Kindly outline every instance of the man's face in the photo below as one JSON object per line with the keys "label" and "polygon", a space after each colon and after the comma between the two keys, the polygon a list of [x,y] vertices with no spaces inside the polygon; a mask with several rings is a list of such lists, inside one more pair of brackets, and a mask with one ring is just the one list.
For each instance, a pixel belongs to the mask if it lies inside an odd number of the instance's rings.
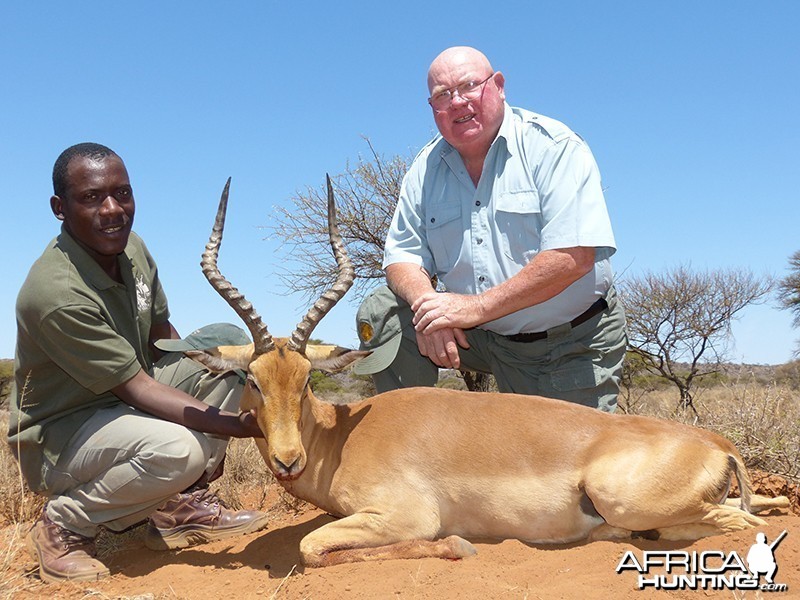
{"label": "man's face", "polygon": [[[496,136],[504,117],[504,79],[502,74],[497,72],[482,85],[480,95],[471,100],[464,100],[458,93],[454,93],[449,107],[442,110],[433,110],[434,118],[440,132],[445,139],[465,157],[486,152]],[[433,64],[429,73],[429,90],[432,97],[444,90],[450,89],[469,81],[481,82],[492,73],[487,65],[478,60],[473,60],[468,54],[452,56]]]}
{"label": "man's face", "polygon": [[55,196],[51,197],[51,208],[58,219],[63,221],[67,231],[101,266],[106,265],[126,248],[134,219],[135,202],[127,171],[122,160],[115,156],[108,156],[98,160],[79,156],[70,161],[67,169],[66,192],[63,197]]}

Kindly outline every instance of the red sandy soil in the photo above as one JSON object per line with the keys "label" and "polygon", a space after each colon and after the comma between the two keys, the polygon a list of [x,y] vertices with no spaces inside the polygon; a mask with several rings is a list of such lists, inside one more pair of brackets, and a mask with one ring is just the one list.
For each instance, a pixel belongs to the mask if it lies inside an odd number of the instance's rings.
{"label": "red sandy soil", "polygon": [[[636,540],[625,542],[598,542],[552,546],[532,545],[513,540],[498,541],[474,540],[478,554],[462,561],[448,561],[439,559],[395,560],[340,565],[323,569],[305,569],[300,565],[299,542],[304,535],[333,518],[311,507],[294,514],[275,509],[272,526],[260,533],[174,552],[154,552],[144,548],[136,536],[104,560],[113,574],[108,580],[89,583],[42,584],[35,573],[35,564],[24,551],[18,553],[12,568],[13,587],[0,585],[0,597],[27,598],[63,598],[144,599],[175,598],[230,599],[249,598],[370,599],[374,598],[465,599],[517,598],[522,599],[687,599],[800,598],[800,517],[797,513],[797,488],[791,488],[795,512],[777,511],[765,516],[768,527],[706,538],[693,543]],[[735,552],[744,559],[758,532],[763,531],[771,542],[785,529],[788,533],[774,552],[779,567],[775,582],[788,584],[788,591],[773,593],[698,590],[666,591],[637,588],[638,576],[634,571],[614,572],[626,551],[632,551],[639,561],[644,550],[666,550]],[[11,528],[0,531],[0,544],[8,545]],[[765,478],[762,491],[782,486]]]}

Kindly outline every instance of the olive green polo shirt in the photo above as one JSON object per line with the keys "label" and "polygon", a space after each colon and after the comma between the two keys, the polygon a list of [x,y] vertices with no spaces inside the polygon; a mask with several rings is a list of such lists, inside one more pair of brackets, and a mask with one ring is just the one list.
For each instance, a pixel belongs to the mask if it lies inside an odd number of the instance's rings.
{"label": "olive green polo shirt", "polygon": [[165,322],[169,317],[167,301],[158,276],[157,266],[140,237],[132,232],[125,252],[119,255],[123,284],[111,279],[62,227],[60,235],[52,241],[32,267],[17,298],[16,313],[18,334],[15,361],[15,388],[12,392],[8,441],[17,456],[30,488],[37,492],[44,488],[43,471],[45,464],[55,465],[63,448],[85,419],[97,409],[120,402],[109,390],[130,379],[141,369],[148,371],[153,367],[148,345],[151,326]]}

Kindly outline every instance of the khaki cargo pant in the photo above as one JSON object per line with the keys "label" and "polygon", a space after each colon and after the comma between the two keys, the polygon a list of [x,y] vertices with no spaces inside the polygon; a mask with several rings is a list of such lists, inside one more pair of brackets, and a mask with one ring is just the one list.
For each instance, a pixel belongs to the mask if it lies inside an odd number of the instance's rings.
{"label": "khaki cargo pant", "polygon": [[[169,498],[214,472],[224,457],[228,439],[198,432],[144,413],[121,402],[117,405],[96,412],[71,438],[55,466],[46,470],[45,481],[51,494],[46,510],[52,522],[86,536],[95,536],[100,524],[114,531],[121,531],[145,519]],[[157,381],[184,391],[208,404],[227,411],[237,412],[244,384],[237,373],[211,374],[203,366],[179,353],[169,353],[156,363],[153,375]]]}
{"label": "khaki cargo pant", "polygon": [[[612,412],[616,409],[623,362],[627,345],[624,311],[612,287],[606,298],[609,308],[574,328],[568,323],[548,330],[546,339],[525,343],[511,341],[504,336],[477,328],[465,331],[470,349],[458,348],[462,369],[493,374],[501,392],[537,395],[569,401]],[[399,313],[403,329],[403,336],[397,356],[387,369],[372,376],[378,392],[405,387],[435,385],[438,379],[439,367],[418,352],[411,310],[406,305]]]}

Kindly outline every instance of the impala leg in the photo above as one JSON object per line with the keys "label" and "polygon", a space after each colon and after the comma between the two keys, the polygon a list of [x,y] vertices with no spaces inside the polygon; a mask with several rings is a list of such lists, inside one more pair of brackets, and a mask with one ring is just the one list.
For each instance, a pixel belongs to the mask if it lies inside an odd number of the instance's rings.
{"label": "impala leg", "polygon": [[[762,519],[738,508],[726,505],[707,504],[695,513],[681,517],[681,523],[656,528],[642,533],[649,539],[654,539],[678,541],[690,541],[702,538],[755,527],[765,526],[766,522]],[[606,539],[620,539],[626,537],[636,537],[630,535],[624,536],[626,530],[606,524],[595,529],[591,536],[591,540]]]}
{"label": "impala leg", "polygon": [[459,559],[475,554],[476,550],[469,542],[457,536],[452,536],[439,540],[431,540],[435,533],[422,531],[419,527],[410,526],[400,531],[398,527],[391,525],[384,516],[366,513],[357,513],[323,526],[304,537],[299,545],[305,566],[321,567],[350,562],[390,559],[408,559],[434,557],[450,559]]}
{"label": "impala leg", "polygon": [[[751,496],[750,507],[752,512],[756,513],[769,510],[784,508],[788,508],[790,503],[788,498],[784,496],[780,496],[773,498],[754,494]],[[725,500],[724,504],[728,506],[736,507],[738,508],[740,504],[740,498],[730,498]]]}
{"label": "impala leg", "polygon": [[633,537],[644,537],[650,539],[681,541],[693,540],[738,530],[767,525],[764,520],[756,516],[729,505],[706,504],[703,508],[695,513],[681,517],[682,523],[660,527],[648,531],[636,532],[605,523],[592,530],[589,540],[610,540],[629,539]]}
{"label": "impala leg", "polygon": [[762,527],[767,525],[766,521],[756,516],[731,506],[710,504],[684,523],[671,526],[658,528],[660,539],[671,540],[692,540],[714,535],[755,527]]}
{"label": "impala leg", "polygon": [[632,536],[632,530],[612,526],[606,523],[603,523],[592,530],[589,536],[589,541],[602,541],[613,540],[630,539]]}

